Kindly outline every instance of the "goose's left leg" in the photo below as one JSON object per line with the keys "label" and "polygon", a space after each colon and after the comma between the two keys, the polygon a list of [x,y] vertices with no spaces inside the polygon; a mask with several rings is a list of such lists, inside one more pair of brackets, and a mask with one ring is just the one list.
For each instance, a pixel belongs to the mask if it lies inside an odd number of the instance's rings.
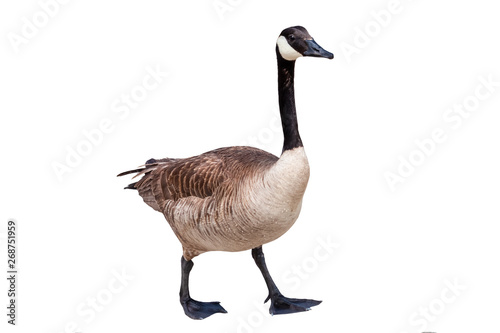
{"label": "goose's left leg", "polygon": [[227,313],[227,311],[221,306],[219,302],[203,302],[197,301],[191,298],[189,292],[189,275],[192,268],[194,264],[193,264],[192,260],[186,261],[183,255],[181,259],[182,276],[181,281],[180,298],[180,302],[183,307],[185,314],[189,317],[193,319],[203,319],[213,314],[218,313]]}
{"label": "goose's left leg", "polygon": [[261,245],[259,247],[252,249],[252,255],[264,278],[269,291],[269,294],[265,301],[271,300],[270,312],[272,315],[277,314],[285,314],[310,310],[310,307],[318,305],[322,302],[320,301],[305,299],[300,299],[288,298],[282,295],[271,277],[266,265],[264,256]]}

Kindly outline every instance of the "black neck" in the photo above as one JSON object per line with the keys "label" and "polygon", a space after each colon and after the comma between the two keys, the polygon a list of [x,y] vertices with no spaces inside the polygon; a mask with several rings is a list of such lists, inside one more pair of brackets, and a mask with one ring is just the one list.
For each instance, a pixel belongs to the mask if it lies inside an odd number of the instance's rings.
{"label": "black neck", "polygon": [[278,64],[278,79],[279,101],[279,105],[282,124],[284,135],[284,139],[283,152],[294,148],[303,146],[299,133],[296,112],[294,93],[294,69],[295,61],[288,61],[283,59],[277,47],[276,49]]}

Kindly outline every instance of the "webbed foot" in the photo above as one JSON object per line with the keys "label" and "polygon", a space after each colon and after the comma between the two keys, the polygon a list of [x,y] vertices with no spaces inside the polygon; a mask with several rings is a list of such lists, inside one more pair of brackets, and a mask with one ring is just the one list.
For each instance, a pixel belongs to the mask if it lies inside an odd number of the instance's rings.
{"label": "webbed foot", "polygon": [[269,311],[271,315],[284,314],[299,312],[308,311],[312,307],[320,304],[322,302],[316,300],[306,299],[302,299],[288,298],[280,294],[276,294],[278,295],[267,297],[266,302],[271,298],[271,305]]}
{"label": "webbed foot", "polygon": [[184,311],[187,316],[193,319],[198,319],[196,320],[204,319],[216,313],[228,313],[220,304],[220,302],[203,302],[197,301],[191,298],[180,302],[183,307]]}

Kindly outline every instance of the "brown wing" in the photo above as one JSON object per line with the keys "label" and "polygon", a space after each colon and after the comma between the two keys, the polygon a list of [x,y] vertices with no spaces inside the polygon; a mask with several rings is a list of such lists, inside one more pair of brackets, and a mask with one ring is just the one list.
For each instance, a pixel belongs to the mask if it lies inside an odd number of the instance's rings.
{"label": "brown wing", "polygon": [[211,195],[224,179],[224,162],[215,154],[206,154],[198,156],[184,159],[173,159],[163,162],[158,162],[153,165],[148,165],[143,177],[134,185],[146,202],[159,211],[163,211],[167,200],[177,200],[184,197],[193,196],[203,198]]}
{"label": "brown wing", "polygon": [[137,176],[144,175],[137,183],[130,184],[127,188],[137,189],[146,203],[156,210],[163,212],[167,200],[175,200],[191,196],[204,198],[212,195],[226,179],[238,176],[240,177],[253,170],[258,170],[263,167],[273,164],[278,158],[270,153],[251,147],[229,147],[215,150],[193,157],[182,159],[173,159],[149,160],[143,169],[138,169],[122,173],[121,175],[138,172]]}

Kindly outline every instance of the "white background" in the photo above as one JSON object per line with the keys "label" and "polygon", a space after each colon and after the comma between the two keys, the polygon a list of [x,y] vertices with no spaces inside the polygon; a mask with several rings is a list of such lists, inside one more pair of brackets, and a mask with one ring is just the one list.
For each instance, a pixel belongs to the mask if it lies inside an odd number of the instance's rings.
{"label": "white background", "polygon": [[[1,332],[70,332],[75,321],[79,332],[267,332],[277,331],[366,332],[498,332],[500,286],[498,227],[499,217],[500,162],[498,158],[500,91],[498,85],[456,129],[443,119],[446,110],[474,96],[480,76],[500,82],[499,12],[490,1],[401,1],[397,12],[383,28],[370,13],[387,9],[391,1],[281,1],[221,0],[231,9],[218,14],[213,1],[69,1],[16,50],[8,36],[22,35],[23,26],[42,10],[38,1],[25,0],[0,4],[1,174],[1,268],[6,272],[5,233],[7,219],[16,218],[19,226],[18,326],[6,325],[7,284],[1,278]],[[261,303],[267,295],[265,284],[248,251],[240,253],[208,253],[196,258],[191,277],[191,293],[194,299],[220,302],[229,311],[198,322],[186,318],[178,301],[181,247],[162,215],[147,207],[135,192],[122,190],[131,177],[116,178],[115,174],[135,167],[152,157],[187,157],[222,146],[252,144],[279,155],[283,137],[276,127],[277,103],[275,40],[284,27],[304,25],[319,44],[336,55],[334,60],[303,58],[296,63],[296,95],[300,129],[312,169],[300,219],[285,236],[264,247],[270,270],[285,296],[321,299],[323,303],[306,313],[271,317]],[[429,139],[435,127],[444,130],[447,138],[392,192],[383,174],[398,172],[399,155],[406,159],[418,148],[414,141]],[[113,111],[113,103],[142,83],[148,66],[170,73],[126,118]],[[113,127],[78,165],[58,178],[52,166],[64,162],[70,149],[86,140],[83,131],[95,130],[103,119],[110,119]],[[113,271],[134,277],[116,294],[108,290],[110,282],[116,288]],[[97,312],[87,304],[93,297],[105,303]],[[320,245],[329,241],[340,245],[329,253]],[[373,28],[364,44],[358,31]],[[357,44],[357,53],[348,56],[344,48]],[[451,282],[461,285],[454,293],[448,286]]]}

